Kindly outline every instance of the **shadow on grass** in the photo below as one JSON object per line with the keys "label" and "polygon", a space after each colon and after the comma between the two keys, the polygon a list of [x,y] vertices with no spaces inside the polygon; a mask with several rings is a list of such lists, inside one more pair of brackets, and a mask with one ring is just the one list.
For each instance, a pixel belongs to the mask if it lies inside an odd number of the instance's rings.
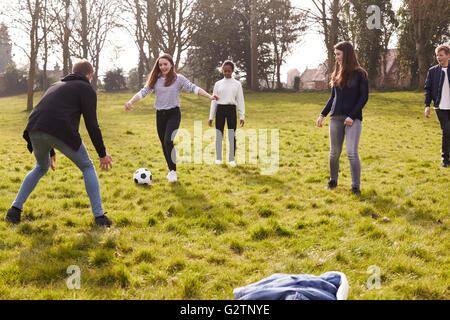
{"label": "shadow on grass", "polygon": [[367,202],[371,204],[376,210],[376,212],[388,212],[398,206],[398,204],[391,199],[389,198],[378,195],[376,191],[372,189],[373,190],[368,190],[367,193],[362,193],[360,197],[359,195],[359,200],[362,202]]}
{"label": "shadow on grass", "polygon": [[283,188],[285,184],[283,180],[272,175],[264,175],[260,174],[260,168],[256,166],[236,166],[230,170],[234,175],[242,180],[246,185],[269,186],[279,189]]}
{"label": "shadow on grass", "polygon": [[178,182],[171,185],[172,190],[178,199],[178,203],[171,205],[168,210],[169,214],[165,213],[170,217],[173,216],[179,219],[175,221],[177,225],[178,232],[182,231],[187,232],[191,229],[194,229],[199,227],[205,231],[212,232],[217,235],[226,231],[228,227],[228,223],[224,217],[222,206],[214,206],[205,195],[194,188],[188,190],[180,183]]}
{"label": "shadow on grass", "polygon": [[117,285],[122,287],[127,286],[129,282],[126,270],[117,266],[111,267],[114,257],[115,243],[111,247],[111,240],[105,245],[101,243],[104,235],[110,231],[105,228],[93,225],[86,226],[86,230],[76,234],[69,241],[61,236],[55,223],[45,223],[37,226],[32,223],[25,222],[17,227],[16,232],[30,239],[30,246],[22,251],[15,264],[16,275],[14,279],[6,275],[14,285],[45,287],[51,286],[56,289],[67,289],[66,280],[74,273],[68,274],[68,267],[72,265],[78,266],[81,272],[82,286],[89,282],[92,286],[109,286],[114,289]]}
{"label": "shadow on grass", "polygon": [[177,215],[182,215],[187,218],[192,217],[196,218],[204,214],[213,208],[207,197],[205,195],[194,188],[191,190],[186,189],[184,185],[180,182],[176,182],[171,184],[170,186],[174,195],[178,198],[178,203],[171,205],[168,211],[172,214]]}

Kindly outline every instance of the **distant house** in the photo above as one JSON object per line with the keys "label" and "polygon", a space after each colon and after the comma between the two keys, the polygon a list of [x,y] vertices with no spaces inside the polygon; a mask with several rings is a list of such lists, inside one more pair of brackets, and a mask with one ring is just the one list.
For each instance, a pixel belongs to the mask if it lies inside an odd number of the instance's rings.
{"label": "distant house", "polygon": [[315,69],[310,69],[306,68],[306,69],[300,76],[300,89],[309,90],[323,90],[328,88],[328,80],[327,65],[327,61],[323,62]]}
{"label": "distant house", "polygon": [[58,63],[56,63],[53,70],[47,70],[47,76],[49,79],[53,79],[53,80],[57,81],[64,77],[63,72],[60,68]]}
{"label": "distant house", "polygon": [[[400,63],[398,57],[398,49],[388,49],[385,55],[381,56],[379,65],[378,76],[374,84],[370,83],[370,87],[384,89],[401,89],[410,87],[411,77],[404,77],[400,71]],[[327,59],[315,69],[307,69],[300,75],[300,89],[307,90],[322,90],[328,88]],[[288,72],[288,74],[288,84],[290,77]]]}
{"label": "distant house", "polygon": [[291,89],[294,88],[295,80],[296,77],[300,77],[301,74],[299,70],[295,68],[290,70],[287,73],[287,82],[286,84],[287,88]]}
{"label": "distant house", "polygon": [[382,55],[380,62],[380,67],[378,71],[378,77],[375,84],[375,88],[393,88],[397,89],[410,87],[411,81],[411,77],[402,77],[399,66],[398,51],[397,49],[388,49],[385,55]]}

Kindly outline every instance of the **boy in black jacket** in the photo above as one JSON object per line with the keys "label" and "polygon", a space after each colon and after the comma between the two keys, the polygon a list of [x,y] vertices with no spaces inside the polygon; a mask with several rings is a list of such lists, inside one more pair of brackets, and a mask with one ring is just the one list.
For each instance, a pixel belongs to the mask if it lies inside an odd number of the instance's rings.
{"label": "boy in black jacket", "polygon": [[90,83],[94,70],[91,64],[86,60],[82,60],[74,65],[72,73],[50,87],[30,115],[23,136],[27,142],[29,151],[34,153],[36,160],[36,166],[24,179],[17,196],[6,216],[7,221],[15,224],[20,222],[23,205],[43,175],[45,175],[50,167],[55,170],[54,163],[56,159],[54,148],[58,150],[72,160],[83,173],[86,188],[90,201],[96,224],[103,226],[110,226],[113,222],[104,215],[100,193],[99,181],[92,162],[78,132],[81,114],[83,116],[88,133],[100,159],[100,169],[107,170],[112,167],[112,159],[106,152],[96,115],[97,99],[96,93]]}
{"label": "boy in black jacket", "polygon": [[450,48],[444,44],[435,49],[437,61],[440,63],[434,66],[429,69],[425,85],[425,115],[428,119],[430,116],[430,105],[433,100],[434,102],[434,107],[442,129],[442,147],[441,151],[442,159],[442,163],[441,165],[444,169],[450,165],[449,155],[450,157],[450,78],[450,74],[448,71],[448,64],[450,56]]}

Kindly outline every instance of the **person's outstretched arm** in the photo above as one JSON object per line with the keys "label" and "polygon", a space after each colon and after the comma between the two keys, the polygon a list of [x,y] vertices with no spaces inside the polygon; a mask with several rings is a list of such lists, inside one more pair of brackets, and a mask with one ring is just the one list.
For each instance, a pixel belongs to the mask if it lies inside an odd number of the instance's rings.
{"label": "person's outstretched arm", "polygon": [[129,100],[125,105],[125,110],[127,111],[131,109],[132,104],[140,100],[146,96],[147,95],[153,92],[153,90],[151,89],[146,85]]}
{"label": "person's outstretched arm", "polygon": [[192,83],[185,77],[181,75],[178,75],[178,80],[180,84],[181,89],[185,92],[190,92],[206,98],[210,100],[218,100],[218,99],[217,95],[209,95],[206,91]]}
{"label": "person's outstretched arm", "polygon": [[[211,128],[213,125],[213,120],[216,114],[217,106],[217,100],[215,99],[211,101],[210,111],[210,115],[208,123]],[[213,95],[216,95],[217,93],[217,81],[213,89]]]}
{"label": "person's outstretched arm", "polygon": [[212,95],[208,94],[206,91],[201,88],[198,88],[198,95],[201,96],[202,96],[210,100],[218,100],[219,98],[218,96],[214,94]]}

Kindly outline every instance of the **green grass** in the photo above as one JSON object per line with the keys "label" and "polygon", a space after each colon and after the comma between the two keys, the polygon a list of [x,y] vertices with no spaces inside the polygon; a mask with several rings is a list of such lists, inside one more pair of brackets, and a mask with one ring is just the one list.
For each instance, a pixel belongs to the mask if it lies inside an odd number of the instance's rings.
{"label": "green grass", "polygon": [[[344,149],[341,159],[341,173],[338,187],[331,191],[324,190],[328,177],[328,118],[322,130],[314,126],[317,116],[328,99],[328,93],[246,93],[246,129],[279,129],[279,170],[273,175],[261,175],[260,166],[247,164],[231,168],[226,165],[180,164],[178,168],[179,183],[170,186],[165,178],[167,170],[156,131],[152,95],[138,103],[132,112],[125,113],[123,105],[133,93],[99,94],[98,116],[107,150],[114,160],[113,169],[107,172],[98,171],[104,207],[115,224],[110,230],[99,229],[94,224],[81,173],[68,159],[57,152],[56,171],[47,173],[25,204],[22,224],[10,227],[4,220],[4,214],[14,199],[24,177],[34,166],[34,157],[28,153],[22,135],[28,116],[25,96],[0,98],[0,213],[0,299],[233,299],[232,289],[257,281],[274,273],[303,273],[319,275],[324,272],[335,270],[346,273],[350,283],[349,299],[450,299],[448,240],[450,171],[440,168],[440,128],[435,116],[428,120],[423,116],[422,93],[412,92],[372,93],[365,109],[360,149],[362,165],[362,194],[359,198],[350,193],[351,176]],[[194,135],[194,121],[202,121],[203,131],[208,129],[209,102],[193,95],[181,96],[182,127]],[[147,167],[153,174],[153,184],[148,187],[137,187],[132,180],[133,171],[141,167]],[[67,269],[72,264],[81,268],[81,290],[67,290]],[[371,275],[366,271],[373,265],[380,267],[381,289],[369,289],[366,284]],[[98,167],[98,159],[82,122],[81,134],[94,162]],[[391,218],[389,223],[382,222],[385,216]]]}

